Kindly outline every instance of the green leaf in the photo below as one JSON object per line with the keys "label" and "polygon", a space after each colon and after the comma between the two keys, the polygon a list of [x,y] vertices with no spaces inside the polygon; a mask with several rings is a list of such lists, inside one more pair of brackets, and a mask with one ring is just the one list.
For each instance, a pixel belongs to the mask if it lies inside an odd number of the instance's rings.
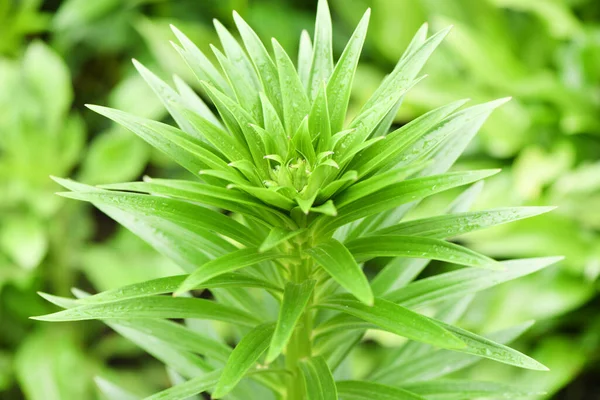
{"label": "green leaf", "polygon": [[317,307],[331,309],[349,314],[376,325],[380,328],[410,339],[431,344],[438,347],[453,349],[459,349],[465,346],[462,340],[432,320],[398,305],[383,299],[376,298],[373,306],[367,306],[353,299],[347,295],[335,295],[316,304]]}
{"label": "green leaf", "polygon": [[390,209],[394,208],[400,205],[415,201],[449,189],[477,181],[496,174],[499,170],[483,170],[479,171],[455,172],[412,179],[397,183],[371,194],[338,209],[338,216],[334,218],[328,217],[320,217],[313,223],[315,231],[319,234],[331,231],[352,221]]}
{"label": "green leaf", "polygon": [[243,337],[236,346],[226,364],[220,377],[216,387],[212,395],[213,398],[221,398],[230,392],[244,376],[247,372],[256,362],[269,345],[274,328],[273,324],[264,324],[256,327]]}
{"label": "green leaf", "polygon": [[332,132],[331,128],[328,101],[326,94],[326,87],[324,84],[319,91],[311,106],[308,121],[310,134],[313,140],[318,140],[316,151],[319,153],[331,150],[331,138]]}
{"label": "green leaf", "polygon": [[200,170],[205,169],[228,170],[227,163],[219,156],[205,143],[201,141],[194,141],[191,137],[180,130],[169,125],[138,117],[132,115],[121,111],[99,106],[88,105],[87,107],[96,112],[118,123],[128,129],[159,150],[164,153],[193,174],[198,175]]}
{"label": "green leaf", "polygon": [[331,372],[325,360],[319,356],[309,358],[299,361],[300,370],[304,379],[307,400],[334,400],[338,399],[338,395],[335,382]]}
{"label": "green leaf", "polygon": [[559,261],[562,257],[539,258],[505,261],[500,264],[505,268],[499,271],[495,271],[476,269],[463,269],[442,274],[416,281],[402,288],[390,292],[384,297],[388,300],[409,307],[420,307],[474,293],[535,272],[540,270]]}
{"label": "green leaf", "polygon": [[279,228],[273,228],[260,246],[258,252],[264,252],[274,248],[283,243],[305,232],[305,229],[298,229],[290,231]]}
{"label": "green leaf", "polygon": [[175,295],[188,291],[201,286],[205,282],[224,273],[230,272],[266,261],[272,260],[283,257],[283,254],[276,251],[259,252],[257,248],[247,248],[234,251],[210,261],[199,267],[189,275],[175,292]]}
{"label": "green leaf", "polygon": [[99,390],[104,397],[109,400],[139,400],[139,397],[131,393],[112,382],[97,376],[94,377],[94,381]]}
{"label": "green leaf", "polygon": [[[476,353],[456,352],[445,350],[438,350],[432,349],[432,350],[408,359],[403,359],[392,365],[375,371],[370,378],[371,380],[387,384],[398,385],[408,382],[413,382],[430,380],[447,375],[472,365],[481,360],[481,355]],[[488,335],[486,340],[490,340],[497,344],[488,349],[492,355],[498,350],[495,360],[502,362],[506,354],[502,343],[506,343],[510,342],[519,336],[533,324],[530,322]],[[509,360],[513,358],[513,354],[509,354]],[[470,349],[467,347],[461,350]]]}
{"label": "green leaf", "polygon": [[310,70],[312,59],[312,55],[313,51],[312,46],[312,42],[309,34],[305,29],[301,33],[300,38],[298,56],[298,74],[305,89],[307,89],[309,82]]}
{"label": "green leaf", "polygon": [[277,154],[286,154],[288,149],[288,143],[289,137],[286,133],[282,122],[274,107],[267,96],[261,91],[260,96],[262,107],[264,122],[264,128],[271,136],[271,138],[275,144],[277,150]]}
{"label": "green leaf", "polygon": [[446,324],[440,321],[435,321],[441,326],[457,337],[467,345],[466,348],[456,349],[456,351],[472,354],[498,361],[511,365],[526,369],[542,371],[548,371],[547,367],[533,359],[513,349],[480,336],[451,325]]}
{"label": "green leaf", "polygon": [[186,119],[178,111],[174,105],[177,105],[181,108],[185,107],[185,103],[179,94],[172,88],[135,59],[133,59],[132,62],[139,73],[146,82],[161,101],[164,106],[180,128],[185,132],[197,138],[199,138],[195,130]]}
{"label": "green leaf", "polygon": [[224,128],[220,120],[215,115],[213,112],[191,87],[184,81],[175,74],[173,77],[174,82],[183,103],[183,108],[190,109],[214,125],[222,129]]}
{"label": "green leaf", "polygon": [[403,149],[402,143],[408,138],[415,138],[426,133],[453,112],[464,104],[466,100],[462,100],[442,106],[427,113],[415,119],[402,127],[387,135],[384,140],[364,150],[355,157],[349,165],[349,168],[357,169],[360,177],[364,176],[374,171],[378,167],[386,165],[394,159]]}
{"label": "green leaf", "polygon": [[177,46],[174,46],[183,58],[199,80],[207,81],[220,90],[228,95],[233,95],[231,88],[221,74],[215,67],[201,50],[185,35],[171,24],[171,29],[183,47],[183,49]]}
{"label": "green leaf", "polygon": [[126,319],[149,318],[189,318],[215,320],[227,322],[240,325],[251,326],[255,325],[258,321],[255,317],[239,310],[209,300],[190,298],[176,298],[164,296],[151,296],[153,297],[136,298],[97,304],[88,304],[47,315],[31,318],[43,321],[76,321],[96,319]]}
{"label": "green leaf", "polygon": [[223,48],[227,57],[231,62],[240,72],[244,76],[244,80],[249,83],[254,90],[259,89],[260,83],[255,70],[250,60],[238,42],[233,36],[218,20],[214,19],[213,22]]}
{"label": "green leaf", "polygon": [[300,284],[290,282],[287,283],[284,291],[282,303],[279,310],[279,314],[274,332],[265,361],[266,363],[270,363],[276,359],[281,353],[288,342],[298,322],[312,295],[315,284],[315,280],[308,280]]}
{"label": "green leaf", "polygon": [[502,269],[501,265],[494,260],[462,246],[447,242],[443,240],[412,236],[388,235],[379,235],[360,238],[349,241],[346,245],[348,249],[357,260],[365,260],[377,257],[400,257],[423,258],[438,260],[474,267],[493,269]]}
{"label": "green leaf", "polygon": [[355,133],[344,138],[343,142],[340,148],[339,158],[343,158],[345,152],[351,151],[366,140],[376,128],[379,123],[383,120],[389,111],[400,99],[414,82],[414,80],[428,58],[435,49],[447,34],[449,30],[448,28],[437,33],[424,42],[422,46],[414,51],[410,56],[400,60],[390,75],[385,78],[380,86],[363,107],[361,111],[355,118],[349,127],[358,129]]}
{"label": "green leaf", "polygon": [[508,208],[502,208],[480,211],[452,214],[408,221],[371,233],[371,235],[411,235],[432,238],[450,238],[477,230],[535,216],[552,210],[556,207],[512,207]]}
{"label": "green leaf", "polygon": [[[257,122],[242,106],[205,82],[201,82],[203,86],[217,108],[228,129],[236,136],[241,144],[245,142],[245,146],[249,150],[251,157],[246,157],[247,161],[253,160],[253,166],[264,179],[269,177],[266,160],[263,158],[266,154],[264,144],[258,133],[250,125]],[[240,161],[241,160],[231,160],[233,161]]]}
{"label": "green leaf", "polygon": [[425,163],[418,163],[418,164],[396,169],[383,173],[377,175],[365,180],[359,182],[352,185],[335,196],[335,202],[338,207],[342,207],[348,204],[393,184],[403,181],[408,177],[422,169],[428,164]]}
{"label": "green leaf", "polygon": [[[106,303],[114,301],[155,295],[175,292],[178,287],[184,282],[188,275],[179,275],[168,277],[155,279],[142,282],[103,292],[77,300],[78,304],[93,304]],[[238,271],[239,272],[226,273],[213,278],[206,281],[193,289],[208,288],[239,287],[254,287],[268,290],[281,291],[282,289],[270,282],[258,277],[248,275]]]}
{"label": "green leaf", "polygon": [[317,7],[317,13],[313,46],[313,53],[310,71],[308,88],[311,100],[315,98],[324,81],[326,84],[333,71],[332,29],[331,18],[328,5],[326,0],[319,0]]}
{"label": "green leaf", "polygon": [[347,44],[335,67],[327,85],[327,100],[331,107],[330,115],[331,117],[331,132],[338,132],[342,130],[345,119],[354,76],[365,39],[370,17],[370,9],[368,9],[363,16]]}
{"label": "green leaf", "polygon": [[335,239],[331,239],[326,242],[322,243],[315,247],[304,251],[309,255],[339,284],[362,302],[369,305],[373,305],[373,296],[368,282],[366,277],[352,255],[344,245]]}
{"label": "green leaf", "polygon": [[182,383],[169,388],[146,398],[145,400],[175,400],[186,399],[197,394],[199,394],[213,388],[217,383],[221,374],[220,369],[191,379]]}
{"label": "green leaf", "polygon": [[108,326],[114,330],[120,335],[132,342],[151,355],[186,378],[192,378],[204,374],[213,369],[204,359],[199,356],[175,347],[172,343],[173,340],[165,341],[156,338],[149,334],[140,331],[133,327],[125,326],[118,323],[114,320],[109,321],[104,321]]}
{"label": "green leaf", "polygon": [[285,51],[275,39],[272,39],[273,48],[278,69],[279,80],[281,87],[284,123],[287,133],[292,134],[296,130],[304,117],[308,114],[310,107],[308,98],[298,75],[291,60]]}
{"label": "green leaf", "polygon": [[229,82],[234,91],[237,101],[242,108],[250,113],[253,119],[260,120],[262,117],[261,107],[259,95],[255,88],[251,87],[251,82],[248,82],[243,75],[241,70],[236,67],[231,60],[230,60],[218,49],[211,44],[211,48],[221,66],[221,68],[225,73]]}
{"label": "green leaf", "polygon": [[428,399],[453,400],[462,400],[466,398],[491,398],[495,399],[504,398],[519,398],[539,395],[543,395],[543,392],[528,389],[523,387],[519,387],[496,382],[486,382],[467,380],[443,380],[438,380],[405,384],[401,387],[424,396]]}
{"label": "green leaf", "polygon": [[216,207],[254,217],[259,221],[266,223],[270,226],[279,225],[294,227],[295,223],[288,217],[253,197],[235,190],[228,189],[193,181],[170,179],[157,179],[144,177],[145,182],[136,182],[101,185],[100,187],[114,190],[143,192],[158,195],[168,196]]}
{"label": "green leaf", "polygon": [[262,88],[280,117],[282,115],[282,98],[279,84],[277,68],[270,57],[266,49],[256,33],[252,29],[240,16],[235,10],[233,13],[234,21],[238,29],[245,47],[257,71],[262,84]]}
{"label": "green leaf", "polygon": [[346,400],[371,400],[375,398],[379,400],[424,400],[425,398],[418,395],[407,390],[391,386],[365,381],[338,381],[336,384],[340,398]]}

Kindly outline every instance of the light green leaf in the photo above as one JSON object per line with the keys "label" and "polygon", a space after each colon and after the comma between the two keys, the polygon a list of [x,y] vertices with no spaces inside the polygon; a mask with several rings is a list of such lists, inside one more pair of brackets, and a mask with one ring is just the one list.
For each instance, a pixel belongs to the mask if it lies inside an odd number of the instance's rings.
{"label": "light green leaf", "polygon": [[285,51],[275,39],[272,39],[273,47],[278,70],[283,107],[284,126],[289,134],[295,132],[303,118],[308,114],[310,107],[308,98],[298,75],[291,60]]}
{"label": "light green leaf", "polygon": [[231,88],[221,74],[215,67],[201,50],[185,35],[171,24],[171,29],[180,42],[183,47],[183,49],[177,46],[174,46],[183,58],[199,80],[207,81],[220,90],[228,95],[233,95]]}
{"label": "light green leaf", "polygon": [[319,356],[309,358],[299,361],[300,370],[304,379],[307,400],[334,400],[338,399],[338,395],[335,382],[331,372],[324,358]]}
{"label": "light green leaf", "polygon": [[135,395],[128,392],[128,391],[114,383],[103,378],[98,376],[94,377],[94,381],[99,390],[104,397],[108,400],[139,400],[139,397]]}
{"label": "light green leaf", "polygon": [[326,84],[333,71],[332,31],[331,17],[328,5],[326,0],[319,0],[317,7],[317,13],[313,46],[313,53],[310,71],[308,88],[311,100],[315,98],[324,81]]}
{"label": "light green leaf", "polygon": [[218,370],[196,377],[148,397],[144,400],[175,400],[186,399],[197,394],[199,394],[213,388],[217,383],[221,374],[221,370]]}
{"label": "light green leaf", "polygon": [[278,115],[282,116],[282,98],[279,83],[277,69],[273,61],[270,57],[266,49],[256,33],[253,30],[240,16],[235,10],[233,13],[234,21],[238,29],[245,47],[258,73],[264,91],[271,103],[277,111]]}
{"label": "light green leaf", "polygon": [[394,159],[404,148],[400,145],[408,138],[415,138],[426,133],[450,114],[463,105],[466,101],[462,100],[442,106],[427,113],[417,118],[386,136],[384,140],[361,152],[349,163],[349,168],[357,169],[360,177],[364,176],[372,172],[378,167],[386,165]]}
{"label": "light green leaf", "polygon": [[329,232],[352,221],[409,203],[449,189],[477,181],[495,174],[500,170],[481,170],[479,171],[453,172],[444,174],[412,179],[397,183],[371,194],[338,209],[338,216],[334,218],[328,217],[320,217],[313,223],[315,231],[319,233]]}
{"label": "light green leaf", "polygon": [[84,305],[47,315],[31,318],[43,321],[76,321],[96,319],[127,319],[150,318],[189,318],[215,320],[227,322],[240,325],[251,326],[255,325],[258,321],[255,317],[237,309],[208,300],[191,298],[178,298],[163,296],[150,296],[152,297],[136,298],[106,303]]}
{"label": "light green leaf", "polygon": [[[103,190],[77,183],[73,181],[55,178],[58,183],[74,191],[61,193],[65,197],[91,202],[100,208],[104,205],[116,208],[141,218],[146,217],[149,221],[163,220],[180,225],[200,235],[201,230],[196,229],[199,227],[222,234],[247,245],[260,244],[255,236],[247,227],[232,219],[218,212],[183,201],[175,199],[133,193],[110,191]],[[219,243],[217,239],[213,243]]]}
{"label": "light green leaf", "polygon": [[428,399],[437,400],[462,400],[466,398],[489,398],[493,399],[508,398],[518,398],[545,394],[542,392],[528,389],[524,387],[519,387],[496,382],[486,382],[467,380],[443,380],[436,380],[401,385],[404,388],[424,396]]}
{"label": "light green leaf", "polygon": [[300,284],[289,282],[286,284],[283,295],[283,299],[279,310],[279,314],[276,325],[265,361],[266,363],[270,363],[276,359],[281,353],[288,342],[300,318],[312,295],[315,284],[315,280],[308,280]]}
{"label": "light green leaf", "polygon": [[338,381],[336,384],[340,398],[346,400],[371,400],[375,398],[378,400],[425,400],[425,398],[418,395],[407,390],[391,386],[365,381]]}
{"label": "light green leaf", "polygon": [[538,215],[552,210],[556,207],[511,207],[480,211],[452,214],[408,221],[374,232],[370,235],[412,235],[431,238],[450,238],[477,230],[502,224]]}
{"label": "light green leaf", "polygon": [[389,292],[384,298],[407,307],[420,307],[477,292],[497,285],[538,271],[561,260],[562,256],[505,261],[500,263],[505,269],[498,271],[475,269],[463,269],[446,273],[423,279],[418,280],[402,288]]}
{"label": "light green leaf", "polygon": [[[179,275],[168,277],[155,279],[122,287],[116,289],[105,291],[76,301],[80,304],[94,304],[105,303],[115,301],[175,292],[178,287],[184,282],[188,275]],[[274,284],[256,276],[252,276],[239,272],[226,273],[213,278],[206,281],[193,289],[208,288],[239,287],[254,287],[268,290],[281,291],[282,289]]]}
{"label": "light green leaf", "polygon": [[400,60],[390,75],[385,78],[379,87],[363,107],[361,111],[355,118],[349,127],[353,128],[357,128],[356,132],[344,138],[344,140],[340,148],[339,158],[343,158],[345,152],[351,151],[367,139],[385,117],[389,111],[400,99],[414,82],[415,78],[431,54],[447,34],[450,29],[444,29],[434,35],[424,42],[422,46],[405,58]]}
{"label": "light green leaf", "polygon": [[236,346],[226,364],[220,377],[216,387],[212,395],[213,398],[221,398],[230,392],[244,376],[247,372],[256,362],[269,345],[274,328],[273,324],[264,324],[256,327],[243,337]]}
{"label": "light green leaf", "polygon": [[425,163],[419,163],[402,168],[397,168],[374,176],[368,179],[359,182],[352,185],[348,188],[335,196],[335,202],[338,207],[342,207],[348,204],[393,184],[403,181],[409,176],[422,169],[428,164]]}
{"label": "light green leaf", "polygon": [[400,257],[423,258],[438,260],[474,267],[493,269],[502,269],[501,265],[494,260],[478,253],[465,247],[441,240],[422,237],[393,235],[377,235],[360,238],[349,241],[346,245],[348,249],[357,260],[365,260],[377,257]]}
{"label": "light green leaf", "polygon": [[322,243],[311,249],[306,250],[306,253],[312,257],[334,280],[362,302],[369,305],[373,305],[373,296],[368,282],[366,277],[352,255],[344,245],[335,239],[331,239],[326,242]]}
{"label": "light green leaf", "polygon": [[432,320],[398,305],[383,299],[376,298],[373,306],[367,306],[346,295],[335,295],[316,304],[317,307],[331,309],[349,314],[376,325],[380,328],[410,339],[431,344],[438,347],[453,349],[459,349],[465,346],[462,340]]}
{"label": "light green leaf", "polygon": [[[481,360],[482,355],[477,350],[473,351],[470,347],[464,347],[462,352],[454,352],[446,350],[432,350],[420,355],[399,362],[376,371],[369,379],[385,384],[399,385],[403,383],[430,380],[453,373],[472,365]],[[489,354],[494,360],[511,364],[505,360],[514,360],[513,353],[517,353],[521,356],[527,357],[501,344],[511,342],[529,328],[533,324],[529,322],[501,331],[493,333],[482,339],[495,343],[488,348]],[[505,349],[509,349],[508,358]]]}
{"label": "light green leaf", "polygon": [[306,231],[303,229],[290,230],[286,230],[279,228],[273,228],[260,246],[259,248],[259,252],[264,252],[274,248],[283,243],[295,237],[300,234],[304,233]]}
{"label": "light green leaf", "polygon": [[159,150],[164,153],[189,171],[193,174],[198,175],[200,170],[205,169],[228,170],[227,163],[211,148],[205,143],[201,141],[194,141],[191,137],[180,130],[169,125],[146,119],[137,117],[121,111],[104,107],[88,105],[88,108],[118,123],[128,129]]}
{"label": "light green leaf", "polygon": [[298,74],[305,89],[307,89],[309,82],[310,70],[312,59],[312,55],[313,51],[312,46],[312,42],[310,36],[306,30],[302,30],[300,37],[298,56]]}
{"label": "light green leaf", "polygon": [[244,80],[249,83],[254,90],[259,89],[260,85],[256,72],[250,60],[238,42],[233,36],[218,20],[214,19],[213,22],[225,53],[231,62],[240,72],[244,76]]}
{"label": "light green leaf", "polygon": [[331,107],[330,115],[331,119],[331,132],[338,132],[342,130],[345,119],[353,81],[359,58],[365,39],[370,17],[370,9],[368,9],[363,16],[347,44],[335,67],[327,85],[327,100]]}
{"label": "light green leaf", "polygon": [[258,93],[251,82],[246,81],[242,71],[218,49],[215,46],[211,45],[211,49],[215,55],[230,84],[235,94],[237,101],[242,108],[249,112],[254,119],[258,120],[262,117],[261,106]]}
{"label": "light green leaf", "polygon": [[229,253],[210,261],[199,267],[189,275],[175,292],[176,295],[193,289],[199,287],[205,282],[224,273],[230,272],[266,261],[272,260],[283,257],[283,254],[273,250],[259,253],[258,248],[250,248],[241,249]]}

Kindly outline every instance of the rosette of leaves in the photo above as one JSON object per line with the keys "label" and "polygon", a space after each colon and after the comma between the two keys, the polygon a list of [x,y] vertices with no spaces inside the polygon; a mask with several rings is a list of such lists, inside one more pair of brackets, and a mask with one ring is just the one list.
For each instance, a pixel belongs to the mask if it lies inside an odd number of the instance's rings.
{"label": "rosette of leaves", "polygon": [[[183,273],[91,295],[76,289],[77,300],[43,295],[66,310],[36,318],[48,321],[101,320],[166,364],[178,384],[149,398],[180,399],[207,391],[215,398],[360,399],[387,398],[410,399],[521,396],[529,392],[501,383],[443,379],[449,374],[485,358],[525,369],[544,371],[544,365],[505,345],[525,330],[530,323],[484,336],[463,330],[455,324],[475,292],[542,269],[558,260],[554,257],[499,262],[446,239],[550,210],[545,207],[503,208],[470,212],[468,208],[481,186],[477,183],[466,190],[443,213],[408,221],[403,217],[424,198],[450,189],[475,183],[497,172],[493,170],[447,172],[492,111],[505,99],[464,108],[464,100],[440,107],[388,134],[405,93],[419,81],[419,71],[449,30],[428,36],[426,25],[420,29],[392,72],[355,116],[346,117],[350,93],[369,18],[367,10],[336,63],[332,54],[331,21],[326,1],[319,2],[314,38],[302,33],[296,66],[274,38],[271,53],[239,15],[234,13],[241,43],[220,23],[214,22],[224,50],[213,47],[217,66],[180,31],[173,28],[180,44],[173,44],[198,77],[216,112],[177,77],[173,88],[135,61],[138,70],[164,103],[178,127],[98,106],[89,107],[126,127],[185,167],[196,179],[185,180],[153,179],[94,187],[64,179],[55,179],[70,191],[62,195],[90,202],[180,265]],[[359,382],[338,368],[367,330],[380,330],[408,339],[389,352],[392,356]],[[431,259],[461,265],[450,272],[432,271],[427,279],[416,279]],[[375,276],[367,276],[360,265],[379,257],[386,264]],[[127,396],[126,390],[104,381],[100,382],[108,394]]]}

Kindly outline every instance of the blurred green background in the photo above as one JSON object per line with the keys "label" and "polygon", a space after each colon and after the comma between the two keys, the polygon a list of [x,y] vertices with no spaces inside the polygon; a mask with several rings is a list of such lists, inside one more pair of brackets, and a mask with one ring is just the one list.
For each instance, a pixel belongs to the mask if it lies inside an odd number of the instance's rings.
{"label": "blurred green background", "polygon": [[[209,43],[219,42],[211,24],[214,17],[232,28],[231,10],[236,9],[265,40],[274,35],[293,55],[302,28],[312,32],[316,0],[0,0],[0,399],[111,399],[111,381],[140,395],[158,391],[174,380],[159,362],[100,323],[52,324],[31,321],[27,317],[54,311],[35,291],[66,295],[73,285],[94,292],[174,273],[173,266],[138,239],[89,206],[53,195],[59,189],[48,176],[68,176],[93,184],[140,179],[142,175],[175,176],[183,172],[131,134],[83,107],[88,103],[108,105],[150,118],[168,121],[165,110],[133,68],[130,59],[135,57],[168,81],[175,74],[198,90],[198,83],[170,45],[172,35],[168,24],[175,24],[209,54]],[[433,30],[453,24],[455,29],[425,67],[429,76],[409,93],[395,122],[400,125],[437,106],[465,97],[477,102],[513,95],[513,100],[495,112],[455,168],[503,168],[503,172],[488,181],[476,208],[512,205],[557,205],[557,211],[466,237],[468,245],[499,259],[562,254],[568,258],[556,266],[477,296],[461,325],[480,332],[502,329],[530,319],[538,322],[516,346],[552,368],[551,373],[535,375],[485,361],[460,374],[485,379],[508,379],[547,391],[546,399],[600,399],[600,303],[598,277],[600,273],[600,1],[589,0],[330,0],[338,56],[365,8],[372,7],[371,25],[353,93],[353,107],[360,107],[394,65],[419,26],[427,20]],[[373,334],[353,352],[352,362],[345,366],[357,377],[367,375],[372,364],[386,362],[387,336]],[[445,200],[443,195],[425,203],[424,208],[441,207]]]}

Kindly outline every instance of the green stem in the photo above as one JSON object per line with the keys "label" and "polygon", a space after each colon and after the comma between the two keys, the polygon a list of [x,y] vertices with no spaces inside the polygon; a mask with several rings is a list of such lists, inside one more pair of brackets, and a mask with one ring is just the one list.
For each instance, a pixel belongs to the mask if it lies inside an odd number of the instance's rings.
{"label": "green stem", "polygon": [[[312,347],[311,335],[312,333],[313,317],[310,311],[311,298],[305,311],[300,318],[297,329],[294,332],[286,348],[286,368],[293,372],[293,376],[290,378],[287,391],[287,400],[300,400],[305,399],[305,391],[299,369],[299,361],[305,358],[311,357]],[[309,259],[302,259],[298,264],[291,266],[291,279],[295,282],[299,283],[309,278],[310,272],[311,264]]]}

